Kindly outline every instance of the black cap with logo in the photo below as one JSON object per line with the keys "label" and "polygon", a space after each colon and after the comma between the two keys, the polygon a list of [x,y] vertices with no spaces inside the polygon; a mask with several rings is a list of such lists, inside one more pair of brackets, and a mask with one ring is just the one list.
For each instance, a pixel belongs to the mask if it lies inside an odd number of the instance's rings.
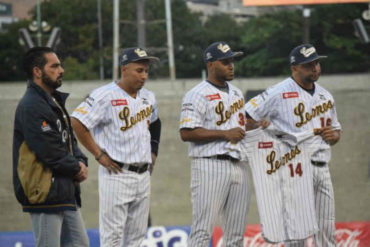
{"label": "black cap with logo", "polygon": [[216,42],[207,47],[207,48],[204,53],[204,60],[207,64],[207,62],[212,62],[217,60],[221,60],[229,58],[238,57],[243,55],[244,53],[240,51],[235,52],[231,50],[231,49],[227,43],[220,41],[221,42]]}
{"label": "black cap with logo", "polygon": [[122,66],[129,63],[143,60],[147,60],[150,62],[159,62],[159,58],[151,56],[148,56],[147,52],[143,49],[138,47],[131,47],[133,48],[128,48],[124,49],[121,56],[120,57],[120,65]]}
{"label": "black cap with logo", "polygon": [[291,66],[292,65],[297,65],[309,63],[318,59],[322,58],[326,58],[328,56],[322,56],[318,55],[315,48],[310,44],[303,44],[294,48],[291,52],[289,56]]}

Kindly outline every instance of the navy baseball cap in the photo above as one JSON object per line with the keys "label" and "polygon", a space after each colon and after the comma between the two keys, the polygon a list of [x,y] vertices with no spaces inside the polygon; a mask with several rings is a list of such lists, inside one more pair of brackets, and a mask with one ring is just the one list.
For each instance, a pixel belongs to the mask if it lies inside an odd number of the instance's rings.
{"label": "navy baseball cap", "polygon": [[135,62],[143,60],[147,60],[150,62],[159,62],[159,58],[151,56],[148,56],[147,52],[143,49],[138,47],[131,47],[133,48],[128,48],[124,49],[120,58],[120,65],[122,66],[132,62]]}
{"label": "navy baseball cap", "polygon": [[207,62],[212,62],[217,60],[221,60],[229,58],[238,57],[243,55],[244,53],[240,51],[235,52],[231,50],[231,49],[227,43],[220,41],[222,42],[216,42],[207,47],[207,48],[204,53],[204,60],[207,64]]}
{"label": "navy baseball cap", "polygon": [[290,64],[293,65],[297,65],[309,63],[318,59],[322,58],[326,58],[328,56],[322,56],[318,55],[315,48],[310,44],[303,44],[294,48],[291,52],[289,57],[290,59]]}

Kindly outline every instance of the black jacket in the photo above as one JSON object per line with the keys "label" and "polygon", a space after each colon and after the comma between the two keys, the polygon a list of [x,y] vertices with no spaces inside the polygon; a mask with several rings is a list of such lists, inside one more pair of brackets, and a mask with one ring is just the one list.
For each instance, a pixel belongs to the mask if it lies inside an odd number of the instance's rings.
{"label": "black jacket", "polygon": [[[76,210],[76,205],[81,206],[80,191],[79,184],[74,182],[73,178],[80,172],[79,161],[87,165],[87,159],[77,147],[77,143],[72,130],[69,116],[65,108],[65,102],[68,94],[56,91],[53,96],[59,104],[55,103],[52,97],[50,96],[34,82],[29,81],[26,92],[17,107],[15,115],[13,145],[13,182],[16,198],[22,205],[24,212],[56,212],[66,210]],[[63,109],[67,116],[64,115],[60,107]]]}

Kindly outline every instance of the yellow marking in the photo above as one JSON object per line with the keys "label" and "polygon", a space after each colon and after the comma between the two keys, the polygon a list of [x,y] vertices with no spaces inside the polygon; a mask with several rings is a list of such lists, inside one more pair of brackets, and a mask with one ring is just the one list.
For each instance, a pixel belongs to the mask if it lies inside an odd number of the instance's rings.
{"label": "yellow marking", "polygon": [[255,102],[258,100],[254,99],[250,99],[252,100],[249,100],[249,103],[253,105],[255,107],[256,107],[259,105]]}
{"label": "yellow marking", "polygon": [[191,121],[191,119],[189,118],[185,118],[180,121],[180,125],[184,123],[187,123]]}
{"label": "yellow marking", "polygon": [[83,114],[84,115],[88,113],[87,111],[83,109],[85,107],[79,107],[81,108],[77,108],[73,111],[75,112],[79,112]]}

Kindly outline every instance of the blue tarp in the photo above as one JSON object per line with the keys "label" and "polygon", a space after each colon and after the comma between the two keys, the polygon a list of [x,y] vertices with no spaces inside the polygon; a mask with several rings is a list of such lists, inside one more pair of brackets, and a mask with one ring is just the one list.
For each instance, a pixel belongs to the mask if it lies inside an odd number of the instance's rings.
{"label": "blue tarp", "polygon": [[[142,243],[141,247],[174,247],[176,243],[176,247],[186,247],[187,240],[190,232],[190,226],[172,226],[168,227],[156,226],[148,229],[146,238]],[[0,232],[0,247],[35,247],[33,232]],[[99,247],[99,233],[98,229],[88,229],[87,231],[90,242],[90,247]]]}

